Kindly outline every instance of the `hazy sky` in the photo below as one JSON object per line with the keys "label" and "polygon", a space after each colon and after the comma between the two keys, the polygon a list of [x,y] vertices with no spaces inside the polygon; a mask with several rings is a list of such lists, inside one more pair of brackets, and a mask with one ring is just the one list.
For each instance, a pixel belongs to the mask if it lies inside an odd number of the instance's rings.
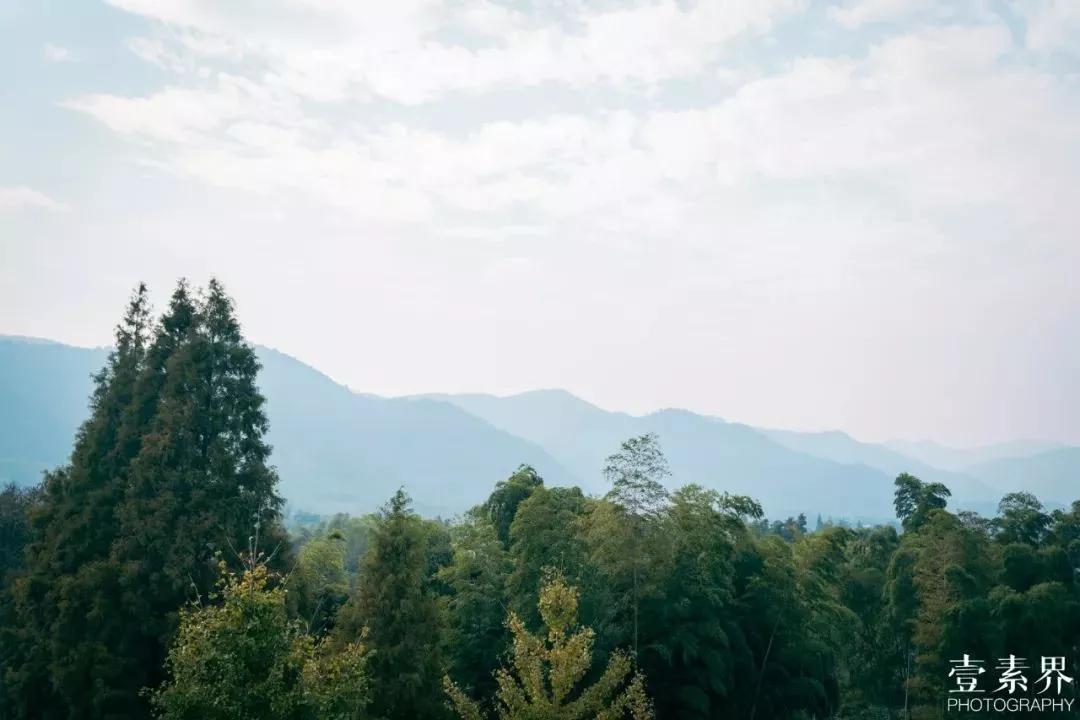
{"label": "hazy sky", "polygon": [[1022,437],[1080,442],[1080,2],[1028,0],[944,3],[915,0],[719,0],[701,3],[645,0],[278,0],[12,0],[0,4],[0,332],[104,345],[133,285],[145,278],[161,306],[175,278],[219,276],[236,298],[248,337],[297,356],[357,390],[382,394],[446,391],[510,392],[560,386],[608,408],[638,412],[675,405],[755,424],[804,429],[842,428],[864,439],[930,438],[966,445]]}

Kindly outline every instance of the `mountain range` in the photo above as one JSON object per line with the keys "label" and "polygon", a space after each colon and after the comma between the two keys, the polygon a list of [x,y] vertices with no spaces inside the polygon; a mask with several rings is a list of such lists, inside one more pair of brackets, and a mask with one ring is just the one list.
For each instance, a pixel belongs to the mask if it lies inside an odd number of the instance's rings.
{"label": "mountain range", "polygon": [[[549,485],[577,485],[594,494],[604,493],[603,462],[626,438],[651,432],[658,435],[672,468],[672,484],[694,483],[758,498],[771,518],[802,513],[870,522],[891,519],[892,479],[901,472],[911,472],[925,480],[945,483],[953,491],[953,505],[990,514],[1003,493],[1018,490],[1034,491],[1049,506],[1063,505],[1079,497],[1080,448],[1040,443],[1019,443],[969,450],[924,443],[865,444],[841,432],[810,433],[757,428],[683,410],[667,409],[639,416],[607,411],[562,390],[540,390],[507,397],[473,394],[382,397],[354,392],[300,361],[270,348],[256,347],[263,368],[259,381],[267,402],[273,458],[281,479],[280,490],[293,508],[322,513],[371,511],[402,485],[415,497],[417,510],[428,515],[457,513],[486,497],[493,485],[521,464],[533,465]],[[39,339],[0,336],[0,483],[32,484],[43,471],[66,461],[76,429],[86,414],[93,374],[102,366],[108,350],[81,348]]]}

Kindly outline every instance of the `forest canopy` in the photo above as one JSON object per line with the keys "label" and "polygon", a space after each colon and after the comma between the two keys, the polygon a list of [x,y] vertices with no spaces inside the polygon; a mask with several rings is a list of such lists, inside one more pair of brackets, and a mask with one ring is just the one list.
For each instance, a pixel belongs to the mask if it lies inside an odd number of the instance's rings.
{"label": "forest canopy", "polygon": [[286,527],[269,445],[258,362],[219,281],[201,290],[180,281],[161,316],[153,318],[145,285],[138,287],[125,310],[67,463],[47,473],[38,487],[0,491],[0,717],[22,720],[93,718],[299,718],[568,720],[572,718],[932,718],[957,687],[956,662],[978,659],[988,672],[974,678],[989,697],[996,692],[995,665],[1003,658],[1025,659],[1031,693],[1044,673],[1045,658],[1061,659],[1051,696],[1076,701],[1080,645],[1080,501],[1051,512],[1029,493],[1008,493],[993,517],[949,510],[950,488],[904,473],[894,480],[895,524],[855,527],[799,517],[767,519],[755,499],[680,482],[670,474],[659,436],[628,437],[604,465],[607,494],[592,496],[575,487],[549,486],[532,467],[508,468],[486,500],[454,520],[420,517],[403,488],[371,516],[309,516]]}

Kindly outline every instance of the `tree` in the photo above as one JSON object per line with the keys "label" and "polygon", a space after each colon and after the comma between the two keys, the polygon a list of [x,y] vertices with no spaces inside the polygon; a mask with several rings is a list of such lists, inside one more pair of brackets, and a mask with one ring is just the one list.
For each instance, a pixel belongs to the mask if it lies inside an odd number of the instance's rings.
{"label": "tree", "polygon": [[953,515],[942,509],[934,509],[926,514],[917,527],[904,533],[890,565],[886,587],[887,611],[898,640],[895,645],[904,650],[901,664],[906,707],[916,710],[936,704],[945,691],[946,677],[939,671],[949,660],[968,653],[973,657],[994,657],[992,644],[1001,631],[992,623],[992,608],[987,599],[995,573],[989,540],[984,533],[969,528]]}
{"label": "tree", "polygon": [[16,698],[12,697],[5,681],[5,668],[14,668],[25,661],[24,648],[29,629],[20,622],[12,596],[11,585],[24,566],[24,551],[31,539],[31,530],[29,515],[41,498],[40,488],[19,488],[11,483],[0,490],[0,717],[16,717],[18,712]]}
{"label": "tree", "polygon": [[579,582],[587,569],[585,544],[579,534],[579,524],[591,505],[578,488],[548,488],[540,486],[519,506],[510,530],[511,545],[509,553],[515,567],[507,581],[511,608],[529,623],[539,621],[536,611],[544,568],[551,567],[563,572],[569,579]]}
{"label": "tree", "polygon": [[[831,632],[830,621],[846,615],[829,584],[838,554],[835,537],[821,539],[808,544],[815,534],[790,542],[777,535],[766,535],[747,550],[738,565],[737,621],[753,657],[753,666],[737,668],[736,690],[722,716],[747,718],[830,717],[839,705],[835,660],[836,636]],[[831,528],[835,532],[844,532],[843,528]]]}
{"label": "tree", "polygon": [[320,538],[339,537],[344,547],[344,568],[350,584],[354,582],[360,571],[362,561],[369,548],[374,527],[377,521],[377,515],[371,514],[355,517],[342,513],[338,513],[325,520],[319,520],[312,524],[292,528],[290,540],[294,550],[300,552],[307,543]]}
{"label": "tree", "polygon": [[[632,674],[632,660],[622,651],[613,653],[605,670],[594,684],[583,688],[578,687],[591,668],[594,633],[590,628],[577,629],[577,592],[556,574],[544,584],[540,594],[539,610],[546,632],[540,636],[530,633],[517,615],[510,613],[507,623],[513,638],[511,667],[498,670],[496,703],[499,717],[506,720],[615,720],[628,717],[638,720],[652,720],[652,709],[644,690],[644,678],[638,673]],[[482,709],[446,676],[443,683],[455,710],[463,720],[480,720],[483,716]]]}
{"label": "tree", "polygon": [[306,620],[308,632],[320,632],[331,622],[338,609],[348,597],[349,582],[345,566],[347,548],[344,535],[338,530],[331,530],[325,536],[310,540],[297,551],[297,564],[291,578],[301,597],[301,611]]}
{"label": "tree", "polygon": [[33,515],[35,539],[28,548],[26,571],[12,590],[21,628],[15,650],[19,660],[4,678],[17,699],[15,717],[147,717],[150,708],[140,690],[159,683],[163,658],[180,609],[193,594],[212,586],[216,577],[215,550],[238,558],[237,548],[274,547],[284,541],[277,514],[276,476],[267,464],[270,449],[263,440],[268,425],[255,381],[259,367],[252,348],[244,342],[229,298],[216,280],[198,302],[182,280],[172,295],[167,311],[152,329],[146,287],[138,287],[116,332],[116,346],[96,380],[88,419],[79,430],[70,463],[46,476],[40,507]]}
{"label": "tree", "polygon": [[640,518],[657,516],[667,500],[667,493],[662,482],[672,475],[656,434],[646,434],[623,442],[619,451],[607,458],[603,472],[605,477],[612,486],[607,498],[627,511],[631,516]]}
{"label": "tree", "polygon": [[365,636],[373,654],[370,664],[370,675],[374,690],[371,708],[373,715],[391,720],[408,720],[439,717],[444,709],[440,689],[440,679],[443,673],[441,652],[443,625],[436,598],[427,584],[428,536],[423,521],[411,510],[409,496],[399,489],[381,512],[369,552],[365,558],[358,592],[340,611],[334,633],[338,644],[354,642]]}
{"label": "tree", "polygon": [[901,663],[904,651],[898,647],[886,621],[886,586],[889,563],[899,544],[899,537],[894,527],[883,525],[877,527],[851,531],[845,544],[843,565],[840,569],[839,588],[840,599],[856,619],[851,639],[840,647],[841,673],[851,679],[845,684],[844,707],[894,707],[902,703],[902,696],[897,694],[903,683]]}
{"label": "tree", "polygon": [[242,551],[265,553],[272,567],[283,562],[281,549],[284,539],[279,513],[281,501],[276,491],[277,476],[268,464],[270,449],[264,438],[268,428],[263,397],[257,388],[258,361],[252,348],[245,342],[231,302],[220,283],[212,279],[192,314],[185,284],[179,284],[169,313],[163,318],[150,353],[151,359],[137,387],[133,418],[153,411],[142,432],[137,456],[131,461],[123,499],[117,513],[119,531],[111,555],[123,572],[120,581],[124,617],[130,625],[122,644],[125,655],[141,667],[129,679],[143,686],[160,684],[162,661],[178,619],[178,610],[195,594],[213,586],[217,576],[217,556],[237,564]]}
{"label": "tree", "polygon": [[649,680],[649,689],[659,717],[712,718],[721,716],[736,686],[737,668],[752,666],[752,658],[735,616],[735,560],[738,547],[750,541],[741,512],[756,512],[749,499],[719,493],[692,484],[673,492],[659,533],[669,541],[655,550],[664,550],[664,558],[655,568],[657,588],[655,599],[643,606],[640,666]]}
{"label": "tree", "polygon": [[645,538],[653,521],[657,518],[667,499],[667,492],[662,484],[671,474],[656,434],[648,434],[626,440],[618,451],[607,459],[604,469],[605,478],[613,485],[606,498],[622,510],[629,529],[627,550],[632,562],[633,650],[634,659],[638,656],[639,644],[640,588],[642,567],[647,562]]}
{"label": "tree", "polygon": [[903,473],[895,479],[894,505],[897,517],[902,522],[905,529],[915,529],[927,520],[931,511],[945,508],[951,493],[947,487],[940,483],[924,483],[916,477],[907,473]]}
{"label": "tree", "polygon": [[508,548],[510,541],[510,528],[520,504],[529,497],[536,488],[543,486],[543,480],[533,467],[527,465],[521,465],[507,480],[499,482],[483,506],[483,510],[492,524],[500,541]]}
{"label": "tree", "polygon": [[366,675],[367,657],[362,643],[352,643],[333,653],[325,642],[317,642],[303,630],[302,624],[287,617],[285,588],[263,563],[252,561],[241,575],[233,574],[222,561],[218,592],[180,612],[179,630],[166,658],[169,680],[152,694],[152,704],[161,720],[348,720],[360,720],[371,690]]}
{"label": "tree", "polygon": [[447,643],[451,676],[472,683],[474,691],[482,695],[494,693],[494,671],[499,667],[501,655],[509,640],[505,624],[507,610],[506,581],[512,566],[491,522],[479,513],[471,513],[462,525],[455,529],[452,562],[439,571],[439,578],[449,587],[449,594],[445,599],[449,630]]}
{"label": "tree", "polygon": [[1033,494],[1026,492],[1016,492],[1005,495],[998,505],[998,516],[992,524],[999,542],[1006,544],[1011,543],[1023,543],[1037,548],[1046,537],[1051,526],[1052,518],[1043,511],[1043,506]]}
{"label": "tree", "polygon": [[4,635],[5,682],[14,717],[49,718],[67,716],[70,710],[88,717],[127,713],[138,701],[137,688],[127,688],[128,678],[140,672],[139,664],[119,651],[117,639],[132,620],[119,609],[119,566],[109,555],[118,532],[117,509],[123,497],[128,467],[138,447],[125,439],[124,429],[141,375],[145,372],[150,312],[147,288],[140,283],[115,331],[115,345],[101,371],[95,375],[88,417],[77,432],[70,462],[47,474],[30,518],[33,539],[25,549],[25,570],[11,587],[12,615]]}
{"label": "tree", "polygon": [[20,488],[11,483],[0,489],[0,589],[5,586],[5,580],[9,573],[22,568],[24,549],[31,539],[30,512],[40,501],[41,493],[39,487],[27,488]]}

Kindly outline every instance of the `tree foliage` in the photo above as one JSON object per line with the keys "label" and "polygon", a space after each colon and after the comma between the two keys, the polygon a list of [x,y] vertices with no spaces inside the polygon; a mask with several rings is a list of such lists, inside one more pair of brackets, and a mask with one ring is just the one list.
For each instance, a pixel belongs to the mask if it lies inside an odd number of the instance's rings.
{"label": "tree foliage", "polygon": [[166,647],[175,629],[179,610],[195,593],[213,586],[216,576],[215,552],[231,557],[248,546],[253,523],[261,546],[277,547],[284,539],[277,520],[276,476],[268,466],[269,446],[262,440],[268,426],[255,380],[259,367],[252,348],[243,340],[231,301],[214,279],[199,297],[181,280],[159,322],[151,324],[148,292],[143,284],[136,290],[115,333],[116,345],[95,381],[88,420],[78,430],[70,463],[46,475],[41,500],[30,517],[33,537],[27,548],[25,569],[10,588],[19,630],[5,635],[5,692],[16,699],[14,717],[145,717],[150,712],[141,689],[160,683]]}
{"label": "tree foliage", "polygon": [[359,720],[363,715],[371,689],[366,674],[367,656],[361,643],[351,643],[333,652],[326,641],[314,641],[299,622],[288,618],[285,589],[263,563],[253,562],[240,575],[230,572],[222,561],[218,592],[181,611],[178,632],[166,658],[169,680],[152,695],[153,706],[162,720],[261,720],[268,717],[283,720]]}
{"label": "tree foliage", "polygon": [[674,485],[658,437],[647,435],[622,442],[602,469],[611,491],[593,497],[576,488],[548,487],[533,468],[524,465],[496,485],[488,499],[456,521],[419,518],[402,490],[378,514],[321,518],[294,512],[291,538],[283,532],[255,354],[243,338],[231,301],[213,280],[204,291],[179,283],[155,323],[145,286],[137,287],[115,332],[115,346],[95,379],[86,420],[76,433],[69,461],[47,473],[38,489],[0,489],[0,717],[18,720],[84,720],[142,718],[437,718],[447,715],[446,692],[459,716],[542,720],[573,717],[801,720],[814,717],[935,717],[949,684],[946,663],[965,654],[991,661],[1007,655],[1065,657],[1068,669],[1080,668],[1080,499],[1067,508],[1048,508],[1028,492],[1007,493],[993,517],[949,509],[950,489],[903,473],[894,482],[897,523],[855,528],[840,519],[768,518],[755,500],[700,485]]}
{"label": "tree foliage", "polygon": [[[595,636],[591,628],[577,628],[578,593],[556,574],[546,581],[540,593],[539,612],[545,630],[540,634],[530,633],[517,615],[510,613],[507,623],[513,638],[511,654],[512,665],[497,672],[496,708],[500,720],[614,720],[621,718],[651,720],[652,712],[641,675],[633,673],[631,658],[623,652],[614,652],[596,682],[586,686],[580,686],[592,664],[592,648]],[[478,720],[484,716],[480,706],[470,699],[448,678],[444,678],[444,684],[454,709],[463,720]]]}
{"label": "tree foliage", "polygon": [[374,689],[371,708],[374,716],[389,720],[440,717],[444,707],[441,695],[443,618],[428,579],[429,532],[424,523],[411,509],[409,496],[399,489],[383,509],[364,563],[357,594],[339,612],[335,635],[339,644],[354,642],[364,637],[373,652],[370,673]]}

